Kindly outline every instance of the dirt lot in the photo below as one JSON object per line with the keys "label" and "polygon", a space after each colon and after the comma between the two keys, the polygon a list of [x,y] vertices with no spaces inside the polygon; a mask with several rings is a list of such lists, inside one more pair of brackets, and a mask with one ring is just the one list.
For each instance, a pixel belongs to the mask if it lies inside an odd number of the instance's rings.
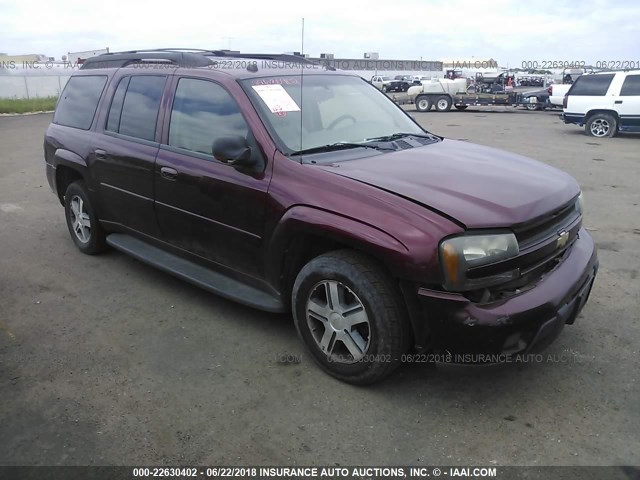
{"label": "dirt lot", "polygon": [[[556,113],[508,109],[414,114],[418,121],[434,133],[489,145],[531,156],[570,172],[581,182],[586,198],[586,224],[597,241],[602,266],[589,303],[577,321],[545,353],[544,362],[487,367],[408,365],[383,384],[361,389],[338,382],[322,373],[305,353],[289,317],[261,313],[220,299],[114,251],[94,258],[80,254],[69,239],[61,207],[47,186],[42,157],[42,137],[51,115],[0,118],[0,464],[238,464],[353,464],[632,465],[640,465],[639,313],[640,309],[640,135],[599,140],[588,137],[578,127],[562,125]],[[287,355],[300,358],[298,363],[287,361]]]}

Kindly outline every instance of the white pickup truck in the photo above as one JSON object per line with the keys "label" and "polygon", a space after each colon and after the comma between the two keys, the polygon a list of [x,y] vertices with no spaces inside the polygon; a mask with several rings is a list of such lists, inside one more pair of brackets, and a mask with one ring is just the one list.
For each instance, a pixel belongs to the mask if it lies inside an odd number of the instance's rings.
{"label": "white pickup truck", "polygon": [[549,86],[551,90],[550,89],[549,101],[553,106],[558,107],[562,107],[563,105],[564,96],[566,95],[569,89],[573,85],[569,84],[553,84]]}

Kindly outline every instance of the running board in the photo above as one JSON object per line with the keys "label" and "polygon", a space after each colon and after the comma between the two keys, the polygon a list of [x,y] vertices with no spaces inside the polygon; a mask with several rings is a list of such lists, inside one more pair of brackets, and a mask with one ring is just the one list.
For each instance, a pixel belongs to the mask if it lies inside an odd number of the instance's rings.
{"label": "running board", "polygon": [[106,242],[113,247],[143,262],[220,296],[254,308],[270,312],[282,313],[286,311],[285,307],[282,302],[277,296],[246,284],[227,276],[204,267],[186,259],[179,257],[131,236],[124,234],[115,233],[107,236]]}

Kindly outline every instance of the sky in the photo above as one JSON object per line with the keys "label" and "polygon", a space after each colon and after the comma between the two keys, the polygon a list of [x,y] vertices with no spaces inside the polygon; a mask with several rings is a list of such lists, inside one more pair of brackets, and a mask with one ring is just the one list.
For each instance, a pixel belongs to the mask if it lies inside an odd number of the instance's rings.
{"label": "sky", "polygon": [[439,60],[461,58],[493,58],[503,67],[517,68],[525,61],[594,62],[618,60],[640,63],[640,1],[632,0],[539,0],[527,2],[522,0],[403,0],[390,3],[326,0],[312,2],[301,0],[290,1],[245,0],[234,2],[183,0],[177,2],[56,0],[0,0],[0,52],[15,54],[39,53],[59,59],[68,52],[99,49],[109,47],[110,51],[171,47],[214,49],[230,48],[244,52],[277,53],[302,50],[301,28],[304,17],[304,52],[316,57],[321,53],[333,53],[338,58],[363,58],[364,52],[379,52],[381,59],[420,60]]}

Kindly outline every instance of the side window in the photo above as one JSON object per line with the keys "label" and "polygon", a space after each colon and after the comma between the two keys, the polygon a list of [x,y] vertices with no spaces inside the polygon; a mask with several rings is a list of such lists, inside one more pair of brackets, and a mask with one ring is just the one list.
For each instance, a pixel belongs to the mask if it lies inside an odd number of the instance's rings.
{"label": "side window", "polygon": [[115,92],[113,98],[110,108],[107,121],[106,129],[110,131],[117,132],[119,131],[120,121],[125,94],[131,77],[125,77],[121,79]]}
{"label": "side window", "polygon": [[598,74],[594,75],[581,75],[574,83],[568,92],[568,95],[587,96],[601,96],[605,95],[614,76],[614,74]]}
{"label": "side window", "polygon": [[181,78],[178,83],[171,113],[168,142],[170,146],[210,155],[212,154],[212,144],[215,139],[222,136],[237,135],[247,138],[249,131],[248,127],[235,101],[227,91],[219,85],[210,81],[187,78]]}
{"label": "side window", "polygon": [[70,78],[66,85],[56,109],[54,116],[53,123],[85,130],[90,129],[102,93],[107,81],[107,76],[76,76]]}
{"label": "side window", "polygon": [[628,75],[625,80],[621,88],[620,96],[640,96],[640,75]]}
{"label": "side window", "polygon": [[151,141],[155,140],[157,117],[166,79],[166,76],[152,76],[140,76],[126,77],[121,80],[116,90],[109,113],[107,123],[107,130],[142,139]]}

